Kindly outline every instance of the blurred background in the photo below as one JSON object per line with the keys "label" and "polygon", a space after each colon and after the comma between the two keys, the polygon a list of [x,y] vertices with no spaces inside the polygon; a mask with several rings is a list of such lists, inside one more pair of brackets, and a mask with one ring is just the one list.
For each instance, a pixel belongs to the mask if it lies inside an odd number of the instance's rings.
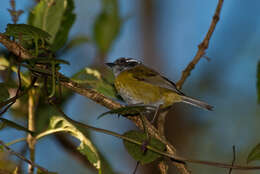
{"label": "blurred background", "polygon": [[[232,145],[236,146],[236,164],[246,164],[246,158],[253,147],[260,142],[259,131],[260,111],[257,103],[256,84],[256,71],[257,63],[260,57],[260,17],[259,13],[260,1],[256,0],[246,1],[239,0],[224,2],[219,22],[211,39],[206,55],[210,60],[202,58],[183,86],[183,90],[186,95],[205,101],[216,107],[213,112],[204,111],[184,104],[176,104],[173,110],[169,113],[166,123],[166,134],[168,139],[176,148],[179,155],[187,158],[231,163],[233,158]],[[131,57],[141,59],[148,65],[159,71],[171,80],[175,82],[179,80],[182,71],[192,59],[196,52],[198,44],[202,41],[208,29],[218,1],[198,0],[194,1],[182,0],[166,0],[162,1],[148,0],[119,0],[120,15],[124,20],[120,33],[109,53],[101,60],[112,61],[119,57]],[[97,120],[97,116],[108,110],[80,95],[74,95],[64,107],[66,113],[73,119],[98,127],[121,133],[136,127],[128,120],[111,115]],[[80,174],[87,173],[95,173],[93,169],[88,169],[85,164],[59,145],[55,137],[51,136],[38,142],[36,148],[36,162],[50,170],[65,174],[74,173]],[[121,140],[114,137],[90,131],[90,135],[100,152],[106,159],[116,173],[133,173],[136,163],[124,148]],[[100,1],[95,0],[75,0],[75,10],[77,18],[69,37],[80,35],[92,36],[93,32],[93,24],[102,7]],[[62,72],[69,76],[87,66],[92,66],[98,57],[96,49],[92,44],[85,44],[65,54],[63,58],[70,61],[71,66],[63,67]],[[10,4],[8,0],[2,0],[0,11],[0,32],[4,32],[7,24],[12,21],[7,10]],[[218,173],[227,173],[228,169],[222,169],[200,165],[194,165],[188,164],[188,168],[195,174]],[[7,143],[25,135],[12,129],[6,129],[0,132],[0,139]],[[19,23],[26,23],[29,9],[33,6],[33,1],[23,0],[17,0],[17,9],[23,9],[26,13],[21,16]],[[159,173],[155,163],[139,167],[138,173]],[[252,174],[260,171],[233,171],[234,174],[245,173]],[[20,143],[11,147],[19,151],[24,145]],[[171,166],[169,173],[177,173],[175,167]],[[24,119],[19,119],[19,123],[25,123]],[[14,119],[10,116],[6,118]],[[255,165],[260,163],[254,162]]]}

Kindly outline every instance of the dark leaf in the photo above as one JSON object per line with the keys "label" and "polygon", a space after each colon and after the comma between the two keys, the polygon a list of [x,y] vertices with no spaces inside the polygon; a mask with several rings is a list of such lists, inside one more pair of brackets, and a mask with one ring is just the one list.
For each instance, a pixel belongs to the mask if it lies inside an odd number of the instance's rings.
{"label": "dark leaf", "polygon": [[[128,152],[134,159],[138,161],[142,164],[146,164],[152,162],[160,157],[161,157],[161,155],[152,151],[147,149],[148,150],[144,152],[144,147],[141,146],[130,142],[125,140],[123,140],[124,145]],[[165,150],[165,145],[155,138],[154,137],[150,137],[148,141],[147,138],[147,134],[146,134],[143,132],[131,130],[127,132],[123,135],[129,138],[133,139],[139,142],[148,142],[148,145],[158,150],[163,151]]]}
{"label": "dark leaf", "polygon": [[61,26],[63,16],[68,4],[67,0],[57,0],[53,1],[49,0],[41,0],[34,8],[31,13],[28,22],[29,24],[39,28],[47,32],[52,36],[50,40],[49,39],[50,44],[52,44]]}
{"label": "dark leaf", "polygon": [[55,38],[52,46],[52,50],[55,51],[56,51],[63,47],[67,41],[69,33],[70,30],[76,18],[76,16],[74,12],[73,13],[74,9],[74,1],[72,0],[67,0],[68,4],[62,18],[61,24]]}
{"label": "dark leaf", "polygon": [[113,42],[117,37],[120,31],[122,20],[119,15],[118,2],[117,0],[103,0],[103,8],[101,12],[96,19],[94,25],[94,41],[95,41],[98,48],[101,53],[106,54],[109,50],[111,47]]}

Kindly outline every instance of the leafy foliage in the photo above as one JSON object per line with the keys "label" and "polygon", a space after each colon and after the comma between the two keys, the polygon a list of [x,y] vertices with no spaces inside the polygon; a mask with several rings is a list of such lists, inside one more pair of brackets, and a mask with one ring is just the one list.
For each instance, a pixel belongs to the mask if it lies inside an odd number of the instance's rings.
{"label": "leafy foliage", "polygon": [[[20,92],[23,92],[24,88],[29,86],[33,78],[38,77],[34,88],[37,92],[35,98],[37,105],[35,109],[35,128],[34,132],[29,130],[25,127],[18,124],[13,121],[4,118],[0,118],[0,122],[2,126],[8,126],[31,134],[39,139],[44,136],[58,132],[66,132],[78,139],[80,143],[77,149],[84,155],[97,170],[101,173],[101,166],[105,168],[106,172],[113,173],[111,167],[101,155],[99,155],[91,140],[87,137],[85,131],[81,129],[68,119],[58,116],[52,116],[59,114],[49,104],[46,100],[55,100],[57,106],[61,107],[74,94],[66,89],[59,89],[59,80],[56,75],[60,68],[59,64],[70,64],[67,61],[56,57],[58,55],[63,55],[65,51],[84,43],[89,42],[91,37],[79,36],[72,39],[67,43],[69,33],[76,18],[74,11],[74,0],[41,0],[33,8],[29,15],[28,24],[8,24],[6,30],[5,35],[14,40],[28,51],[35,56],[29,60],[19,60],[18,56],[13,55],[7,52],[0,57],[0,70],[7,72],[8,76],[8,82],[0,83],[0,102],[9,98],[9,94],[8,90],[15,90],[18,86],[17,79],[13,77],[13,73],[18,73],[17,63],[26,68],[21,70],[20,74],[22,81],[22,88]],[[122,23],[119,13],[118,4],[117,0],[102,0],[102,11],[97,17],[94,23],[94,35],[93,37],[99,52],[104,54],[108,53],[119,33]],[[75,74],[72,79],[85,87],[93,89],[109,97],[118,99],[115,89],[110,78],[102,76],[100,72],[94,69],[89,68],[85,68]],[[28,93],[17,99],[14,105],[11,107],[12,115],[28,116]],[[40,67],[45,71],[52,71],[48,75],[39,73],[32,71]],[[55,95],[48,95],[51,88]],[[43,132],[35,136],[35,132]],[[36,173],[42,173],[39,169]],[[6,85],[11,82],[13,85]]]}
{"label": "leafy foliage", "polygon": [[76,16],[73,11],[74,11],[74,1],[72,0],[67,0],[68,5],[67,3],[66,9],[62,17],[60,26],[58,31],[55,37],[52,47],[52,51],[56,51],[63,47],[65,44],[68,38],[69,32],[76,19]]}
{"label": "leafy foliage", "polygon": [[117,37],[120,31],[122,20],[119,15],[118,1],[116,0],[103,0],[102,3],[102,10],[101,12],[96,19],[94,26],[94,39],[98,48],[101,53],[106,54],[109,50],[111,47],[113,42]]}
{"label": "leafy foliage", "polygon": [[31,25],[23,24],[8,24],[6,30],[5,35],[13,37],[14,39],[18,39],[20,43],[24,46],[26,46],[26,41],[32,41],[33,39],[35,46],[35,53],[36,57],[38,56],[39,44],[39,39],[41,42],[42,47],[44,47],[45,43],[45,41],[52,37],[48,33],[44,31],[39,28],[35,27]]}
{"label": "leafy foliage", "polygon": [[49,0],[41,0],[35,7],[32,11],[28,22],[29,24],[42,29],[43,30],[49,33],[52,37],[49,44],[53,44],[57,34],[61,26],[63,16],[68,4],[67,0],[55,0],[57,1]]}
{"label": "leafy foliage", "polygon": [[[147,149],[145,151],[145,147],[140,146],[128,141],[124,140],[123,142],[125,147],[130,155],[136,160],[140,162],[142,163],[140,164],[146,164],[151,162],[161,157],[161,155],[152,151]],[[165,149],[165,145],[155,138],[153,137],[149,137],[148,139],[147,134],[143,133],[145,132],[136,131],[132,130],[125,133],[124,136],[135,140],[139,142],[144,142],[144,144],[146,144],[145,142],[148,142],[147,146],[148,145],[161,151],[164,151]]]}
{"label": "leafy foliage", "polygon": [[79,144],[78,149],[83,155],[87,156],[86,157],[97,170],[101,170],[101,163],[99,155],[96,149],[90,140],[74,125],[69,121],[63,117],[59,116],[53,116],[50,121],[48,129],[42,133],[35,137],[38,139],[43,137],[44,136],[58,132],[66,132],[73,136],[79,140],[80,140],[80,146]]}
{"label": "leafy foliage", "polygon": [[89,68],[84,68],[73,76],[72,79],[74,81],[88,88],[92,88],[99,92],[108,97],[114,98],[118,98],[116,91],[113,85],[107,82],[97,70]]}

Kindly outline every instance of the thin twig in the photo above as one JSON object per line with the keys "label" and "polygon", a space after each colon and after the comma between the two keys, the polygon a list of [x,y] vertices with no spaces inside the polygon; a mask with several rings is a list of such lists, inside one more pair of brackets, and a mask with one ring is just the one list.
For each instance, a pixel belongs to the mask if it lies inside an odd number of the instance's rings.
{"label": "thin twig", "polygon": [[167,165],[165,160],[161,161],[160,161],[158,165],[159,171],[160,169],[161,174],[167,174],[168,172],[168,167],[169,169],[168,165]]}
{"label": "thin twig", "polygon": [[[234,145],[232,146],[233,152],[233,156],[232,165],[233,167],[236,159],[236,149]],[[230,168],[229,173],[230,174],[232,173],[232,168]]]}
{"label": "thin twig", "polygon": [[10,148],[2,141],[0,139],[0,145],[2,145],[2,147],[3,147],[11,154],[16,156],[20,159],[30,164],[44,172],[48,174],[51,174],[51,172],[50,172],[46,169],[42,167],[37,164],[26,158],[20,154],[14,151]]}
{"label": "thin twig", "polygon": [[182,75],[180,79],[176,84],[177,88],[180,89],[181,89],[183,84],[187,78],[190,74],[190,73],[195,67],[195,66],[204,55],[209,45],[209,44],[211,37],[220,18],[220,14],[224,0],[219,0],[217,6],[217,7],[210,26],[208,31],[203,41],[199,44],[197,53],[196,54],[192,61],[189,63],[185,69],[184,71],[183,69]]}
{"label": "thin twig", "polygon": [[16,24],[19,19],[20,15],[24,13],[24,11],[22,10],[16,10],[16,4],[15,0],[10,0],[10,3],[11,9],[8,9],[9,12],[11,16],[13,23]]}
{"label": "thin twig", "polygon": [[15,103],[17,98],[18,98],[19,94],[21,90],[22,84],[20,71],[21,67],[22,66],[18,65],[17,73],[18,77],[18,87],[16,91],[15,98],[14,96],[15,100],[14,100],[10,103],[0,112],[0,116],[1,116]]}
{"label": "thin twig", "polygon": [[[31,83],[28,88],[27,87],[24,91],[20,91],[18,94],[11,98],[7,100],[0,103],[0,109],[7,105],[12,103],[14,102],[19,98],[23,96],[28,93],[28,92],[34,85],[37,79],[38,78],[34,77],[31,82]],[[0,117],[5,111],[4,110],[6,110],[6,109],[4,109],[0,114]],[[7,109],[10,108],[7,106],[8,107]]]}
{"label": "thin twig", "polygon": [[[157,127],[158,131],[161,136],[165,137],[165,127],[166,117],[168,113],[168,111],[163,111],[165,112],[159,112],[159,116],[157,122]],[[167,174],[169,166],[168,168],[168,166],[165,160],[163,160],[159,162],[158,166],[161,173],[162,174]]]}
{"label": "thin twig", "polygon": [[[28,107],[28,130],[33,131],[35,131],[35,118],[36,100],[36,91],[35,89],[31,89],[29,92]],[[30,159],[33,163],[35,160],[35,146],[36,140],[32,135],[28,133],[27,140],[28,145],[30,154]],[[29,174],[33,174],[34,172],[34,166],[30,164],[28,166],[28,172]]]}

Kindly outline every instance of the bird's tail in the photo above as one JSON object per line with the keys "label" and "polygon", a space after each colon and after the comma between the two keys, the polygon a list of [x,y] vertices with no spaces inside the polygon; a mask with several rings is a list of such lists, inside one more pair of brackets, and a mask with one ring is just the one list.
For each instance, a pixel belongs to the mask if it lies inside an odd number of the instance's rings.
{"label": "bird's tail", "polygon": [[190,98],[192,97],[182,96],[182,102],[187,103],[194,106],[202,108],[208,110],[213,110],[213,106],[210,105],[204,102],[200,101],[196,99]]}

